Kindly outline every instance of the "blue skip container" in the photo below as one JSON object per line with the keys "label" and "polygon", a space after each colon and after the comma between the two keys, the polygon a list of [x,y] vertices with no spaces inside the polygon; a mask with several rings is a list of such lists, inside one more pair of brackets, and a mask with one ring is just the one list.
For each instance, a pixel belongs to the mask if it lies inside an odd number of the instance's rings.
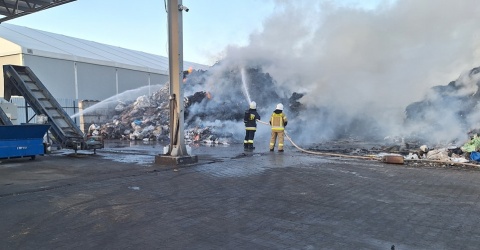
{"label": "blue skip container", "polygon": [[43,155],[45,151],[45,147],[43,143],[43,137],[50,127],[50,125],[40,124],[24,124],[20,125],[10,125],[0,126],[0,158],[9,158],[30,157],[34,160],[36,155]]}

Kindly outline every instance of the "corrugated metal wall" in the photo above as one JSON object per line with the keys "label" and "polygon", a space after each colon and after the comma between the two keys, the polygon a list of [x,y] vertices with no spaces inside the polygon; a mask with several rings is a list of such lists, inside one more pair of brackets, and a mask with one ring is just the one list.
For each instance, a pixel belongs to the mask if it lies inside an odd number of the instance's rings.
{"label": "corrugated metal wall", "polygon": [[0,56],[0,97],[3,97],[4,95],[4,86],[3,69],[3,65],[7,64],[22,65],[22,59],[21,54],[17,54],[19,55]]}
{"label": "corrugated metal wall", "polygon": [[[25,123],[36,123],[36,117],[35,113],[31,108],[27,106],[24,98],[22,97],[12,97],[10,102],[16,105],[18,113],[17,122],[18,124]],[[78,113],[79,109],[78,104],[78,100],[74,99],[58,98],[57,101],[63,108],[68,115],[71,116]],[[78,117],[73,119],[76,124],[80,126],[80,120]]]}
{"label": "corrugated metal wall", "polygon": [[80,62],[49,58],[31,55],[24,55],[24,65],[30,67],[37,76],[55,98],[77,99],[84,100],[103,100],[128,90],[136,89],[143,86],[165,84],[168,80],[168,76],[159,74],[112,67],[110,66],[98,65]]}
{"label": "corrugated metal wall", "polygon": [[74,66],[73,62],[65,60],[54,59],[42,57],[35,56],[24,54],[23,65],[31,68],[35,74],[45,86],[52,95],[56,98],[67,98],[71,99],[75,98],[75,83]]}

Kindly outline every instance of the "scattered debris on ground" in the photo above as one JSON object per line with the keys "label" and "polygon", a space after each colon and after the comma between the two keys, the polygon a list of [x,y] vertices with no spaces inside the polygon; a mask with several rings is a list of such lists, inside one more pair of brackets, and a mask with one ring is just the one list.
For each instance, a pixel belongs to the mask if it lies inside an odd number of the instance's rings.
{"label": "scattered debris on ground", "polygon": [[[421,145],[416,141],[410,141],[406,142],[405,139],[395,140],[386,137],[384,141],[370,142],[366,142],[352,138],[334,141],[327,141],[322,143],[318,143],[309,149],[310,151],[328,153],[334,155],[342,154],[348,156],[368,157],[379,160],[386,163],[401,164],[405,164],[413,166],[446,167],[460,167],[480,169],[480,142],[479,137],[475,134],[471,140],[467,142],[461,147],[451,145],[447,146],[443,145],[437,145],[431,148],[426,145]],[[473,149],[465,146],[476,145],[474,151],[467,152],[466,149]],[[400,161],[399,157],[403,158]]]}

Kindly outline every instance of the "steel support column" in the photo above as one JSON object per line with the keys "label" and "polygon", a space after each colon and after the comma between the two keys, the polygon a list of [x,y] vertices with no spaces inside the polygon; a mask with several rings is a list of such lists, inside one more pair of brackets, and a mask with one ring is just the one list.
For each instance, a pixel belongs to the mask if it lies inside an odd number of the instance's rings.
{"label": "steel support column", "polygon": [[183,28],[182,13],[184,9],[182,4],[182,0],[168,0],[168,5],[167,9],[168,13],[168,26],[169,48],[169,67],[170,89],[170,145],[167,154],[157,156],[154,162],[161,164],[183,164],[194,163],[198,161],[197,156],[189,156],[186,148],[184,136],[184,114],[183,79]]}

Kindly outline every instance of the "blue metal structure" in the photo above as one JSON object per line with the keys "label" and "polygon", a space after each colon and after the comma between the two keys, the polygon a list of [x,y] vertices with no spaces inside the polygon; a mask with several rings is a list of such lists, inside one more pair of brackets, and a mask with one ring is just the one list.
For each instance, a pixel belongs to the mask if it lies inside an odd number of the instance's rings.
{"label": "blue metal structure", "polygon": [[0,158],[9,158],[30,157],[35,160],[36,155],[44,155],[45,149],[43,142],[43,137],[50,127],[50,125],[38,124],[25,124],[23,125],[10,125],[0,126]]}

